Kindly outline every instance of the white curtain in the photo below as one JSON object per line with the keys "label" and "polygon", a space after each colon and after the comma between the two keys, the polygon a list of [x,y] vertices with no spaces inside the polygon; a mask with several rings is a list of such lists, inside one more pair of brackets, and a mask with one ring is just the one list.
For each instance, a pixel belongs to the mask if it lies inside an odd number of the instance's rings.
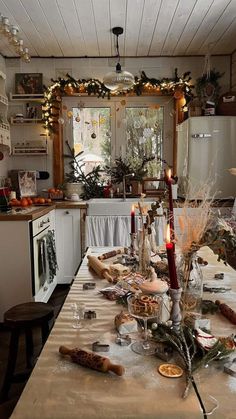
{"label": "white curtain", "polygon": [[[131,225],[130,216],[86,216],[86,246],[126,246],[126,247],[130,245],[130,231]],[[165,217],[161,216],[156,218],[153,224],[153,233],[154,239],[157,245],[163,244],[164,235],[164,231]],[[136,232],[140,226],[140,221],[139,217],[136,217]]]}

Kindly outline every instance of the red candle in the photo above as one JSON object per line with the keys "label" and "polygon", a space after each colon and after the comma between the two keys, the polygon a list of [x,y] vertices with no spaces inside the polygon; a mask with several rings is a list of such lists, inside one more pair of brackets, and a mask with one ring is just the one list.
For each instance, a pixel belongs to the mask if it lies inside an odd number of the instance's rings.
{"label": "red candle", "polygon": [[[165,180],[168,187],[169,199],[169,220],[171,233],[171,237],[174,241],[174,217],[173,206],[172,187],[171,173],[171,169],[168,169]],[[174,245],[173,246],[174,248]]]}
{"label": "red candle", "polygon": [[131,234],[135,233],[135,214],[134,205],[132,205],[131,214]]}
{"label": "red candle", "polygon": [[179,285],[177,277],[175,262],[174,245],[170,241],[170,227],[168,224],[167,229],[166,245],[168,264],[169,272],[170,284],[170,288],[173,289],[178,289],[179,287]]}

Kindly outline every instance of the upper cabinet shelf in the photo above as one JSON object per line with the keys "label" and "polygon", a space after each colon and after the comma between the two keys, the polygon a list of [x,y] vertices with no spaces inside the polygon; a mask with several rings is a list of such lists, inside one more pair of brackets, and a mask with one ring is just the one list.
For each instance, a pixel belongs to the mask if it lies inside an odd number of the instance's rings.
{"label": "upper cabinet shelf", "polygon": [[7,146],[11,151],[10,132],[10,128],[7,120],[8,104],[8,99],[6,95],[5,84],[6,86],[6,76],[1,70],[0,73],[0,144],[3,146]]}
{"label": "upper cabinet shelf", "polygon": [[42,102],[44,99],[44,94],[16,94],[10,93],[10,100],[13,101],[37,101]]}
{"label": "upper cabinet shelf", "polygon": [[8,98],[5,96],[1,94],[0,95],[0,104],[2,104],[6,106],[8,106]]}

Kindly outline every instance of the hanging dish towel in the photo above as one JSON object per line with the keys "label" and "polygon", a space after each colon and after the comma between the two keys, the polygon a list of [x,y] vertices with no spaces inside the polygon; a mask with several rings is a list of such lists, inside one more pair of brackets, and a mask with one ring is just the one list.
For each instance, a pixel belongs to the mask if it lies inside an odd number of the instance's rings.
{"label": "hanging dish towel", "polygon": [[55,236],[54,230],[48,230],[48,232],[46,236],[47,256],[48,263],[49,267],[49,282],[52,282],[53,279],[56,274],[57,269],[58,269],[56,253]]}
{"label": "hanging dish towel", "polygon": [[45,238],[43,238],[39,240],[38,247],[38,274],[40,283],[40,287],[44,284],[46,277],[46,263],[47,265],[46,256],[46,242]]}

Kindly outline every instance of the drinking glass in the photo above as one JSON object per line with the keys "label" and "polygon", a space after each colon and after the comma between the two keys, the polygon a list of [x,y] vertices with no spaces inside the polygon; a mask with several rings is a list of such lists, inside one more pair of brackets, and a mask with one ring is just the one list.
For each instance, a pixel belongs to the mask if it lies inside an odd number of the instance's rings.
{"label": "drinking glass", "polygon": [[80,303],[72,303],[71,306],[71,308],[73,312],[73,319],[75,320],[72,326],[72,327],[76,329],[80,329],[83,327],[82,322],[82,321],[84,317],[84,305]]}
{"label": "drinking glass", "polygon": [[156,343],[148,340],[148,334],[147,321],[152,320],[158,323],[161,311],[161,297],[157,296],[143,296],[139,297],[132,295],[127,299],[128,305],[128,309],[130,314],[139,321],[143,321],[144,327],[144,339],[141,341],[136,341],[131,345],[131,349],[136,353],[143,355],[150,355],[154,354],[157,346]]}

